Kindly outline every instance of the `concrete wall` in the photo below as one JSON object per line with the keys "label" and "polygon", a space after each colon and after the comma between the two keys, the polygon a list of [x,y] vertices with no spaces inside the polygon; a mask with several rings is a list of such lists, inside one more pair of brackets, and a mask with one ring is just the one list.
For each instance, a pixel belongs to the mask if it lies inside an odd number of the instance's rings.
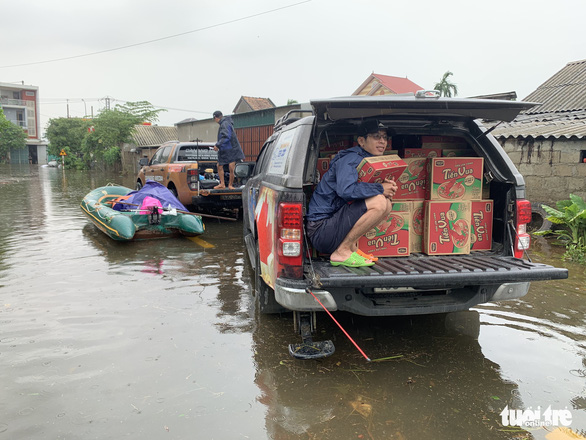
{"label": "concrete wall", "polygon": [[520,139],[499,139],[507,153],[525,179],[528,199],[533,202],[538,202],[554,206],[556,201],[569,199],[569,194],[574,194],[586,199],[586,163],[581,162],[586,152],[586,140],[562,138],[558,139],[552,138],[537,140],[532,138]]}

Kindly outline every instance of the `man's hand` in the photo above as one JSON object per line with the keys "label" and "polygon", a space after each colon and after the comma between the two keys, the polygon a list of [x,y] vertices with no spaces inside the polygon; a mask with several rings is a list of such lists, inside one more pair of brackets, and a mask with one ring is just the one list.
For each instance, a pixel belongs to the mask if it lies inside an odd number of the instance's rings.
{"label": "man's hand", "polygon": [[382,183],[383,189],[384,189],[383,194],[386,198],[390,200],[395,194],[398,188],[398,187],[395,181],[391,178],[386,178],[384,182]]}
{"label": "man's hand", "polygon": [[219,151],[218,147],[216,146],[213,147],[215,151]]}

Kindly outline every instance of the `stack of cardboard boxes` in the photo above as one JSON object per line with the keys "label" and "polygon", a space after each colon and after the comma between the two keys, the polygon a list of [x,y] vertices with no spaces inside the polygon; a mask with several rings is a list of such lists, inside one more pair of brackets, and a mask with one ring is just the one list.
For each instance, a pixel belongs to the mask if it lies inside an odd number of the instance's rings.
{"label": "stack of cardboard boxes", "polygon": [[358,167],[359,179],[368,182],[383,181],[388,174],[397,181],[398,189],[393,199],[393,210],[386,220],[363,236],[359,242],[360,249],[379,257],[407,256],[411,253],[421,252],[430,255],[466,254],[472,251],[490,250],[492,245],[493,200],[483,200],[483,158],[475,157],[473,150],[469,149],[464,139],[444,136],[422,136],[422,148],[403,148],[403,158],[396,155],[375,156],[364,160]]}

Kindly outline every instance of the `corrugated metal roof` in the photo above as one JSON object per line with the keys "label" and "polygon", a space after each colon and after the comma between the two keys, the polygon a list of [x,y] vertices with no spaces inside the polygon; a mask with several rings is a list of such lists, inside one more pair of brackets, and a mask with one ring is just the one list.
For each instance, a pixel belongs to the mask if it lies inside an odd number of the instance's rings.
{"label": "corrugated metal roof", "polygon": [[159,146],[168,141],[178,139],[178,132],[176,127],[160,126],[136,125],[132,136],[133,142],[137,147],[150,147]]}
{"label": "corrugated metal roof", "polygon": [[586,60],[582,60],[569,63],[563,68],[546,81],[533,92],[524,99],[524,101],[535,102],[542,104],[529,109],[524,113],[528,114],[533,114],[555,112],[564,112],[580,110],[586,110]]}
{"label": "corrugated metal roof", "polygon": [[569,138],[576,137],[580,139],[586,138],[586,111],[576,111],[572,112],[558,113],[554,112],[535,115],[530,115],[524,114],[520,115],[513,121],[509,123],[502,123],[491,132],[496,138],[539,137]]}

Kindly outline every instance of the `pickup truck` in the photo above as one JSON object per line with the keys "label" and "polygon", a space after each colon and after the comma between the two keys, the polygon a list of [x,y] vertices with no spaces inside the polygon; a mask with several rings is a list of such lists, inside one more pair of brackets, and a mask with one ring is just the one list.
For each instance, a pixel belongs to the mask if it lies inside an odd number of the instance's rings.
{"label": "pickup truck", "polygon": [[243,176],[250,174],[248,170],[254,165],[248,162],[239,163],[236,168],[235,189],[213,189],[219,182],[217,175],[217,153],[214,149],[215,142],[180,142],[176,140],[167,142],[157,149],[150,161],[140,162],[141,168],[136,179],[136,189],[142,188],[147,180],[154,180],[165,186],[186,206],[190,206],[196,210],[202,210],[211,211],[221,209],[242,209],[242,186],[245,182]]}
{"label": "pickup truck", "polygon": [[[444,313],[465,310],[482,303],[518,298],[527,294],[531,281],[568,278],[568,270],[531,262],[527,253],[531,241],[525,227],[531,220],[531,203],[525,199],[525,182],[502,148],[481,121],[512,121],[521,110],[533,107],[533,103],[492,100],[444,98],[432,91],[417,94],[369,97],[357,96],[311,101],[312,116],[297,117],[291,112],[276,122],[274,133],[265,143],[258,157],[256,166],[243,191],[243,233],[248,255],[255,274],[255,297],[261,314],[293,311],[295,327],[301,334],[304,343],[290,346],[289,351],[294,357],[311,358],[330,355],[335,349],[330,341],[313,342],[310,335],[315,328],[316,312],[338,310],[366,316],[388,316]],[[367,119],[376,119],[388,127],[393,149],[401,155],[406,149],[421,148],[424,137],[456,138],[466,143],[468,154],[484,158],[485,199],[494,200],[492,243],[489,250],[460,255],[429,255],[413,251],[407,256],[382,258],[372,267],[353,268],[330,265],[329,258],[313,251],[305,233],[305,214],[313,191],[320,178],[319,159],[331,156],[341,149],[355,145],[358,126]]]}

